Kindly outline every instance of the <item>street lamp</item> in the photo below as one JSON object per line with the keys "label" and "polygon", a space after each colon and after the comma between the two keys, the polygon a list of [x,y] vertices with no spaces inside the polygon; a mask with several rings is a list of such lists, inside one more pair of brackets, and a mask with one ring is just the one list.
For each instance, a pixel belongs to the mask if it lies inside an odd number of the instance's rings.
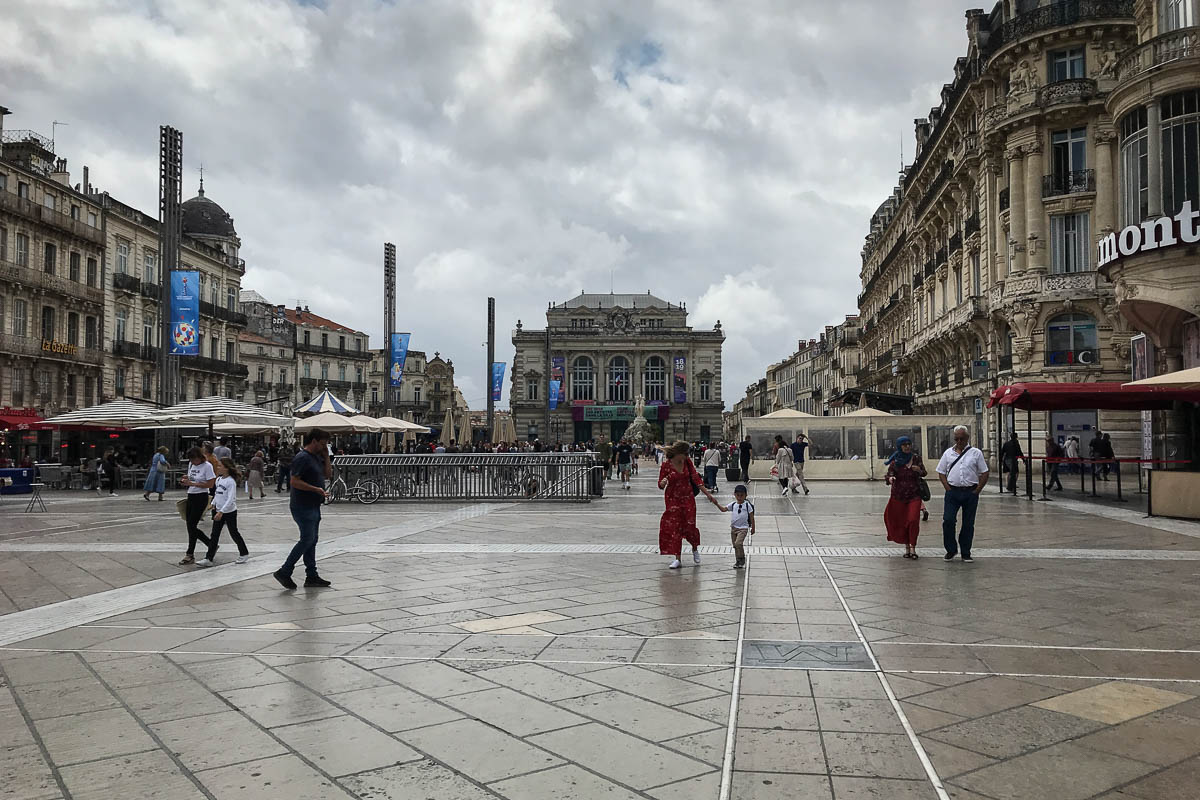
{"label": "street lamp", "polygon": [[688,431],[691,419],[689,415],[686,413],[680,417],[680,424],[683,430],[683,437],[686,442],[688,439]]}

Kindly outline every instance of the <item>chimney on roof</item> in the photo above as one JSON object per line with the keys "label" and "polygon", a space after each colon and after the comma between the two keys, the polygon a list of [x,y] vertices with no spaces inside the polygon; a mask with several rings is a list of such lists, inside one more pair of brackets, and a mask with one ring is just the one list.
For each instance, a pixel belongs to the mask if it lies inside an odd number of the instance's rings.
{"label": "chimney on roof", "polygon": [[296,306],[295,311],[300,314],[303,310],[303,309],[299,303]]}
{"label": "chimney on roof", "polygon": [[309,306],[305,305],[304,308],[304,312],[309,313],[310,313],[310,311]]}
{"label": "chimney on roof", "polygon": [[53,170],[51,174],[51,179],[63,186],[70,187],[69,173],[67,167],[67,160],[64,158],[56,158]]}

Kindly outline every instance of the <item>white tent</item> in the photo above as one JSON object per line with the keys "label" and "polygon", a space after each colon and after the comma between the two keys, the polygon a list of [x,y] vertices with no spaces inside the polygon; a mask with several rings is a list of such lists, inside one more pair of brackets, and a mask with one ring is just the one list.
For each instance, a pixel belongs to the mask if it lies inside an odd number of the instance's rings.
{"label": "white tent", "polygon": [[376,419],[363,415],[349,416],[348,421],[355,424],[357,427],[356,432],[365,433],[380,433],[383,429]]}
{"label": "white tent", "polygon": [[375,421],[384,432],[404,432],[408,431],[424,433],[430,432],[428,428],[406,420],[388,416],[376,419]]}
{"label": "white tent", "polygon": [[379,431],[377,426],[367,426],[360,422],[356,422],[354,417],[349,417],[330,412],[325,412],[311,417],[295,420],[295,430],[299,433],[304,433],[319,428],[332,433],[348,433],[371,432],[370,427],[375,427],[375,432]]}
{"label": "white tent", "polygon": [[780,419],[803,418],[812,418],[814,415],[794,409],[788,409],[784,408],[762,416],[761,419]]}
{"label": "white tent", "polygon": [[1139,380],[1123,384],[1124,387],[1167,388],[1188,389],[1200,389],[1200,367],[1191,368]]}
{"label": "white tent", "polygon": [[57,425],[101,427],[139,427],[154,424],[157,420],[158,408],[148,404],[126,399],[120,399],[106,403],[72,411],[49,418],[44,422]]}

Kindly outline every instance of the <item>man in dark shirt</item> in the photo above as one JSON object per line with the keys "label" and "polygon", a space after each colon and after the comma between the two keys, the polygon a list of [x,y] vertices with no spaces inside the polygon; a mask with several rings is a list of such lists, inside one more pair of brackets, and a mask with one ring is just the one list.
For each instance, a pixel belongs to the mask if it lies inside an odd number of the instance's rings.
{"label": "man in dark shirt", "polygon": [[316,427],[310,432],[307,444],[292,458],[290,484],[291,488],[290,505],[291,514],[299,529],[300,540],[293,548],[282,566],[273,576],[285,589],[296,589],[297,585],[291,576],[297,562],[303,558],[306,572],[305,587],[328,587],[331,583],[321,578],[317,572],[315,552],[318,539],[322,505],[326,497],[325,481],[332,476],[332,464],[328,452],[329,433]]}
{"label": "man in dark shirt", "polygon": [[277,480],[276,493],[281,493],[285,487],[290,487],[290,466],[294,455],[291,445],[285,443],[278,449]]}
{"label": "man in dark shirt", "polygon": [[[790,446],[793,454],[794,468],[798,481],[804,491],[805,495],[809,494],[809,489],[806,482],[804,474],[805,452],[808,446],[803,433],[798,433],[795,440]],[[797,489],[793,485],[792,489],[793,493],[797,493]]]}
{"label": "man in dark shirt", "polygon": [[1018,432],[1013,431],[1009,440],[1001,447],[1001,458],[1003,469],[1008,472],[1007,491],[1015,495],[1017,491],[1017,484],[1019,469],[1019,461],[1024,455],[1020,444]]}
{"label": "man in dark shirt", "polygon": [[617,464],[617,471],[622,483],[622,488],[628,490],[631,488],[629,482],[633,459],[633,448],[627,439],[623,439],[615,450],[615,460]]}
{"label": "man in dark shirt", "polygon": [[740,463],[742,475],[742,481],[748,483],[750,479],[749,477],[748,470],[753,454],[753,449],[751,443],[751,438],[748,434],[739,446],[740,454]]}

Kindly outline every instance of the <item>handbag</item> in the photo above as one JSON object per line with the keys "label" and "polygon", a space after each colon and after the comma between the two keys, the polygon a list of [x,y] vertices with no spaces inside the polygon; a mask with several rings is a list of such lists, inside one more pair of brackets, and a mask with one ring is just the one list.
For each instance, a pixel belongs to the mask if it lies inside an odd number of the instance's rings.
{"label": "handbag", "polygon": [[924,478],[919,477],[917,481],[918,483],[918,493],[922,501],[931,501],[931,491],[927,482]]}
{"label": "handbag", "polygon": [[181,519],[186,520],[186,510],[188,502],[186,497],[177,501],[176,504],[177,511]]}

